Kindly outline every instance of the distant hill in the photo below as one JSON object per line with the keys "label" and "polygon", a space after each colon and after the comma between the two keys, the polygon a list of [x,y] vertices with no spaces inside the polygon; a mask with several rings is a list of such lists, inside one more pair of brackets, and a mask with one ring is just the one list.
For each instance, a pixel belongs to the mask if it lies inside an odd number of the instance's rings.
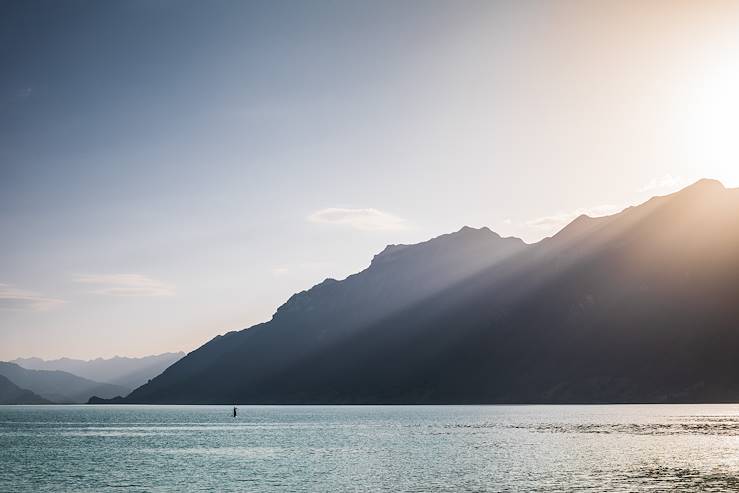
{"label": "distant hill", "polygon": [[13,404],[51,404],[49,400],[45,399],[29,390],[23,389],[14,384],[4,376],[0,375],[0,404],[4,405]]}
{"label": "distant hill", "polygon": [[92,381],[63,371],[29,370],[8,362],[0,362],[0,374],[17,386],[31,391],[46,399],[58,403],[85,403],[92,395],[109,398],[121,395],[125,395],[129,392],[128,388],[110,384]]}
{"label": "distant hill", "polygon": [[503,238],[487,229],[468,228],[416,245],[391,246],[375,257],[367,269],[342,281],[329,279],[288,299],[268,322],[217,337],[191,353],[119,402],[142,403],[571,403],[632,402],[739,402],[739,201],[739,191],[710,180],[703,180],[683,190],[603,218],[579,217],[554,236],[529,246],[514,238]]}
{"label": "distant hill", "polygon": [[115,384],[132,390],[146,383],[184,355],[181,351],[137,358],[123,357],[115,357],[107,359],[99,358],[91,360],[84,360],[65,358],[47,361],[39,358],[20,358],[11,361],[26,369],[41,370],[59,370],[99,382]]}

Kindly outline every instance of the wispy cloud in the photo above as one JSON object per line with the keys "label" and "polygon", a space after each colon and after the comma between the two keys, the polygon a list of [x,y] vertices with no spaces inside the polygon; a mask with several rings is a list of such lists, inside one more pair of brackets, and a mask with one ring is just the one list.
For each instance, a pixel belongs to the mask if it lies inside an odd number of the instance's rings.
{"label": "wispy cloud", "polygon": [[290,272],[289,266],[281,265],[281,266],[277,266],[272,269],[272,271],[273,275],[278,276],[282,276]]}
{"label": "wispy cloud", "polygon": [[598,217],[613,214],[623,209],[623,207],[609,204],[599,205],[599,206],[554,214],[533,219],[526,222],[526,226],[537,229],[543,232],[552,233],[562,228],[579,216],[584,214],[591,217]]}
{"label": "wispy cloud", "polygon": [[115,274],[113,275],[85,275],[76,277],[74,281],[78,283],[96,285],[98,286],[94,293],[118,296],[171,296],[175,294],[175,290],[174,286],[146,276],[138,274]]}
{"label": "wispy cloud", "polygon": [[355,229],[367,231],[398,230],[405,229],[406,225],[405,220],[392,214],[372,208],[351,209],[349,208],[326,208],[312,213],[308,218],[309,222],[343,225],[351,227]]}
{"label": "wispy cloud", "polygon": [[45,311],[65,303],[65,301],[60,299],[46,297],[34,292],[20,289],[8,284],[0,284],[0,310],[17,310],[40,311]]}
{"label": "wispy cloud", "polygon": [[669,191],[675,191],[686,186],[690,183],[689,179],[679,176],[674,176],[670,174],[666,174],[659,178],[654,178],[638,190],[640,192],[645,192],[658,190]]}
{"label": "wispy cloud", "polygon": [[32,94],[32,88],[30,87],[24,87],[19,90],[16,94],[16,100],[21,100],[21,101],[29,98]]}

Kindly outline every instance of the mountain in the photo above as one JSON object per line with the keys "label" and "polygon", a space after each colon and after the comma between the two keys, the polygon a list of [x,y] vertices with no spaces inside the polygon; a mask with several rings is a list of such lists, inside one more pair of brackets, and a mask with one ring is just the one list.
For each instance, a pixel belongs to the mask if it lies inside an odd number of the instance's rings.
{"label": "mountain", "polygon": [[14,384],[4,376],[0,375],[0,405],[17,404],[49,404],[52,403],[29,390],[21,388]]}
{"label": "mountain", "polygon": [[39,358],[18,358],[12,362],[26,369],[39,370],[60,370],[95,381],[117,385],[132,390],[142,385],[159,374],[185,354],[181,352],[171,353],[173,352],[139,358],[119,357],[118,356],[108,359],[99,358],[91,360],[84,360],[65,358],[46,361]]}
{"label": "mountain", "polygon": [[44,398],[57,403],[85,403],[93,395],[108,398],[126,394],[128,389],[120,386],[92,381],[63,371],[29,370],[8,362],[0,362],[0,376],[3,376],[19,387],[30,390]]}
{"label": "mountain", "polygon": [[678,193],[653,199],[615,215],[599,218],[579,217],[554,236],[531,245],[481,229],[468,228],[416,245],[390,246],[374,258],[367,269],[342,281],[329,279],[288,299],[268,322],[217,337],[191,353],[119,402],[140,403],[585,403],[614,402],[739,402],[739,193],[713,180],[702,180]]}

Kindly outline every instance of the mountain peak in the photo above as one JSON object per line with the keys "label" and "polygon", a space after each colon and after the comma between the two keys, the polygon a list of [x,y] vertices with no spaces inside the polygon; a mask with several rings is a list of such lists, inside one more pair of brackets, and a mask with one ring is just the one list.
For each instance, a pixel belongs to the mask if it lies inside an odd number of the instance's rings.
{"label": "mountain peak", "polygon": [[455,240],[469,241],[502,239],[500,235],[494,232],[487,227],[475,228],[468,226],[463,226],[461,229],[455,232],[441,235],[420,243],[411,245],[405,244],[389,244],[379,253],[374,256],[371,264],[376,264],[379,262],[384,262],[394,258],[401,252],[423,248],[433,245],[444,244],[449,241],[456,242]]}
{"label": "mountain peak", "polygon": [[[439,242],[452,241],[471,242],[475,243],[482,242],[488,242],[503,239],[499,234],[493,231],[487,226],[476,228],[465,225],[457,231],[439,236],[420,244]],[[507,240],[514,239],[512,238],[504,238]]]}
{"label": "mountain peak", "polygon": [[691,184],[676,192],[663,196],[654,197],[645,203],[647,204],[662,203],[683,204],[688,207],[695,207],[712,209],[715,205],[715,202],[726,200],[730,194],[731,190],[726,188],[720,181],[713,179],[707,179],[703,178]]}
{"label": "mountain peak", "polygon": [[492,235],[496,237],[500,237],[501,236],[494,232],[488,227],[484,226],[480,228],[475,228],[465,225],[459,230],[455,233],[452,233],[452,235],[458,234],[471,235]]}
{"label": "mountain peak", "polygon": [[559,242],[566,241],[572,241],[580,239],[602,226],[612,219],[614,215],[609,216],[593,217],[586,214],[582,214],[573,220],[553,236],[544,240],[544,244],[551,240]]}
{"label": "mountain peak", "polygon": [[675,193],[678,194],[682,194],[696,192],[703,192],[722,191],[726,189],[724,185],[718,180],[712,179],[703,178]]}
{"label": "mountain peak", "polygon": [[703,178],[694,183],[691,187],[707,187],[707,186],[719,188],[726,188],[721,181],[715,179]]}

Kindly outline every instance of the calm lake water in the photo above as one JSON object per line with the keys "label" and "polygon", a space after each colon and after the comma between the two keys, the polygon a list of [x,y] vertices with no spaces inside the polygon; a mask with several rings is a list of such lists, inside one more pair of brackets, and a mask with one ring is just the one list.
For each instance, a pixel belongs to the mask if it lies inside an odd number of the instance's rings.
{"label": "calm lake water", "polygon": [[643,406],[241,406],[238,418],[231,418],[231,407],[219,406],[0,406],[0,491],[319,491],[716,491],[739,490],[739,405],[647,405]]}

